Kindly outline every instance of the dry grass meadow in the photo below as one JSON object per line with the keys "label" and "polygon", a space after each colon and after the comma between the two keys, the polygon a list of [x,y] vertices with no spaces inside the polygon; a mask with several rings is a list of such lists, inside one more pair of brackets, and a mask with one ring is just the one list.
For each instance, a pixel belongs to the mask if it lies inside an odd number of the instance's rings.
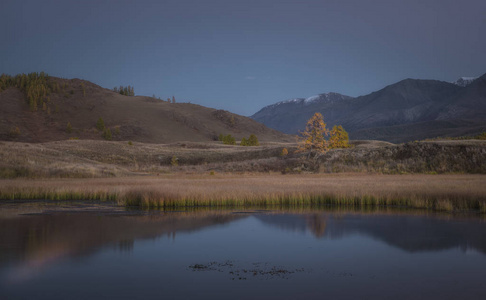
{"label": "dry grass meadow", "polygon": [[6,200],[23,199],[72,200],[91,200],[112,201],[120,205],[162,209],[209,206],[214,207],[247,207],[345,205],[354,207],[377,206],[399,206],[417,208],[426,208],[449,211],[462,210],[473,210],[486,212],[486,175],[382,175],[341,173],[343,174],[308,174],[292,175],[270,174],[233,174],[199,175],[173,174],[154,176],[115,178],[81,179],[5,180],[0,180],[0,198]]}
{"label": "dry grass meadow", "polygon": [[[109,200],[121,205],[163,209],[190,207],[292,206],[343,205],[358,207],[381,206],[399,206],[450,211],[465,210],[486,211],[486,141],[421,142],[396,145],[378,141],[353,141],[350,149],[335,149],[315,159],[306,159],[304,154],[294,154],[296,143],[263,143],[258,147],[248,147],[224,145],[218,142],[181,142],[170,144],[131,143],[116,141],[71,140],[36,144],[28,143],[0,142],[0,182],[0,199],[21,200],[37,199],[42,200]],[[289,148],[289,156],[281,156],[283,148]],[[171,163],[177,157],[177,166]]]}
{"label": "dry grass meadow", "polygon": [[[378,141],[351,141],[352,147],[347,149],[334,149],[315,159],[306,159],[306,153],[294,153],[297,148],[297,143],[262,142],[259,147],[247,147],[236,145],[224,145],[220,142],[180,142],[169,144],[155,144],[134,142],[83,140],[69,140],[55,142],[39,143],[0,142],[0,178],[79,178],[120,177],[176,173],[205,174],[210,172],[225,173],[265,173],[269,172],[282,173],[367,173],[394,174],[486,174],[486,140],[416,142],[397,145]],[[284,157],[280,155],[285,147],[290,153]],[[177,162],[177,167],[171,163],[174,158]]]}

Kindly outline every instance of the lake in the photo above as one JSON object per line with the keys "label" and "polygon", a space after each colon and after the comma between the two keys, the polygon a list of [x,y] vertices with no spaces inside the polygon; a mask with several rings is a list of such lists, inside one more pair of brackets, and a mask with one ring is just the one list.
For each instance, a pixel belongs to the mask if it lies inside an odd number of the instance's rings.
{"label": "lake", "polygon": [[478,214],[454,214],[417,210],[385,209],[376,208],[365,211],[333,207],[290,209],[200,209],[192,211],[156,211],[132,210],[101,203],[96,204],[69,202],[47,203],[37,201],[20,203],[4,201],[0,206],[0,299],[104,299],[109,298],[134,299],[367,299],[378,298],[411,299],[486,299],[486,218]]}

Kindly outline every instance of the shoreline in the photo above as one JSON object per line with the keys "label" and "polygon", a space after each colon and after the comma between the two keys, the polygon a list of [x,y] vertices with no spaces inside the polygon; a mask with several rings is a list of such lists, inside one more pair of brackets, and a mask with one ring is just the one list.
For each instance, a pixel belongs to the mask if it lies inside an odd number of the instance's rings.
{"label": "shoreline", "polygon": [[122,206],[133,206],[145,208],[166,209],[189,207],[260,207],[275,206],[290,207],[328,205],[361,207],[372,206],[394,206],[414,208],[423,208],[449,212],[468,210],[486,213],[486,175],[472,175],[468,174],[454,175],[393,175],[342,173],[336,174],[302,174],[296,175],[258,174],[223,174],[209,175],[167,174],[159,176],[130,177],[116,178],[0,180],[0,200],[51,200],[112,201]]}

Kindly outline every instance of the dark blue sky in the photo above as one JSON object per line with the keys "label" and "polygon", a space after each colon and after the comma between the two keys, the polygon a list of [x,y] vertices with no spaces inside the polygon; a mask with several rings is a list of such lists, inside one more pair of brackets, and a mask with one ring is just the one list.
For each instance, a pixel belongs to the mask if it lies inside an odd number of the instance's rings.
{"label": "dark blue sky", "polygon": [[134,86],[136,95],[155,95],[165,98],[174,95],[179,102],[188,101],[206,106],[225,109],[243,115],[253,114],[265,105],[295,97],[306,97],[331,91],[353,96],[363,95],[405,78],[436,79],[452,82],[461,76],[478,76],[486,73],[486,0],[444,0],[376,1],[356,0],[316,1],[254,0],[102,1],[46,0],[40,1],[0,0],[0,73],[15,74],[36,71],[45,71],[51,75],[67,78],[82,78],[108,88],[122,84]]}

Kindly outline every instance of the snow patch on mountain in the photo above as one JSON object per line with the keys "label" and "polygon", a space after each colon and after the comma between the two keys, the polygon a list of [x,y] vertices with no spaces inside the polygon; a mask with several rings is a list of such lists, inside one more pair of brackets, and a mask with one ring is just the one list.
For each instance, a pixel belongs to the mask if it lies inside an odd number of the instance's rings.
{"label": "snow patch on mountain", "polygon": [[304,104],[305,102],[306,104],[314,102],[320,99],[321,99],[321,95],[317,95],[309,97],[304,100]]}
{"label": "snow patch on mountain", "polygon": [[313,103],[317,102],[321,103],[326,102],[336,101],[348,98],[351,98],[348,96],[346,96],[336,93],[331,92],[329,93],[315,95],[307,98],[295,98],[282,101],[276,103],[272,105],[267,106],[270,107],[274,107],[278,106],[282,104],[292,104],[290,103],[309,105]]}
{"label": "snow patch on mountain", "polygon": [[454,82],[453,83],[459,86],[464,87],[468,86],[470,84],[479,77],[462,77],[460,78]]}

